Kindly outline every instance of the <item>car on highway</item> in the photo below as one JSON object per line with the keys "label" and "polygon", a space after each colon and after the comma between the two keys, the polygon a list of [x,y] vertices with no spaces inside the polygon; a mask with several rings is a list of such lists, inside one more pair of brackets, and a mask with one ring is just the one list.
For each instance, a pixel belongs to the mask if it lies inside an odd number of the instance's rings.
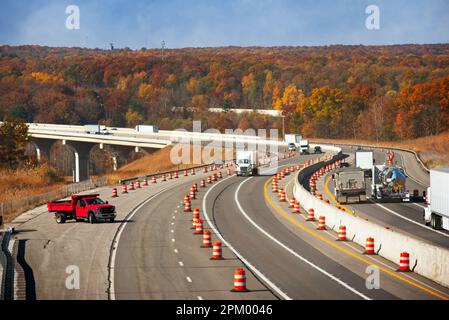
{"label": "car on highway", "polygon": [[116,215],[116,207],[99,198],[99,194],[88,194],[86,195],[72,195],[71,199],[58,201],[49,201],[47,204],[48,211],[55,214],[56,222],[60,224],[64,223],[68,220],[87,221],[92,224],[101,221],[105,221],[114,222]]}
{"label": "car on highway", "polygon": [[321,146],[315,146],[314,151],[315,154],[321,154],[322,152]]}
{"label": "car on highway", "polygon": [[288,150],[291,151],[296,151],[297,149],[295,144],[293,143],[289,143],[288,146]]}

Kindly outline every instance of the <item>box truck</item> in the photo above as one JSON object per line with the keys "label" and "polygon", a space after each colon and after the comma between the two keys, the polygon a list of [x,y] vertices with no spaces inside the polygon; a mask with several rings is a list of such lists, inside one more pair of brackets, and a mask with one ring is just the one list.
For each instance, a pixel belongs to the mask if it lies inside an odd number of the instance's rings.
{"label": "box truck", "polygon": [[295,148],[299,149],[301,140],[302,140],[302,136],[298,134],[286,134],[284,138],[285,142],[288,144],[292,143],[297,147]]}
{"label": "box truck", "polygon": [[160,130],[159,129],[157,126],[153,125],[138,125],[135,127],[135,131],[140,132],[146,133],[144,132],[151,133],[156,133]]}
{"label": "box truck", "polygon": [[434,229],[440,229],[449,230],[449,168],[443,168],[439,169],[434,169],[430,170],[430,186],[427,190],[426,197],[426,201],[427,205],[424,210],[424,218],[426,225],[430,225]]}
{"label": "box truck", "polygon": [[237,176],[243,176],[256,175],[257,173],[257,163],[256,152],[254,151],[250,151],[238,150],[236,155],[237,173],[236,171]]}
{"label": "box truck", "polygon": [[309,141],[307,140],[302,140],[301,139],[299,148],[300,154],[309,154]]}

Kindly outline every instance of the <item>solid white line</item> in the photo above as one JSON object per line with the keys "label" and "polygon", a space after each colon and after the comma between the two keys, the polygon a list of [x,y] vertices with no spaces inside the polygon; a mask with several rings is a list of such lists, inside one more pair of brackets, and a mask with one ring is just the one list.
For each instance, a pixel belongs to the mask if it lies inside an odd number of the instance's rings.
{"label": "solid white line", "polygon": [[293,300],[279,288],[264,275],[254,266],[239,253],[235,248],[230,245],[218,231],[212,221],[209,217],[207,213],[206,205],[206,201],[207,197],[212,190],[218,185],[223,182],[234,177],[230,176],[213,185],[205,194],[202,202],[203,212],[205,219],[208,223],[216,235],[220,238],[221,242],[231,250],[240,260],[270,287],[274,291],[285,300]]}
{"label": "solid white line", "polygon": [[400,214],[382,205],[371,200],[369,201],[371,202],[378,206],[394,215],[395,215],[416,225],[417,225],[427,230],[432,231],[439,234],[449,238],[449,234],[447,234],[437,230],[435,230],[423,224],[419,223]]}
{"label": "solid white line", "polygon": [[235,192],[235,201],[239,209],[244,217],[257,229],[267,237],[274,242],[291,254],[323,274],[339,284],[362,298],[366,300],[372,300],[365,295],[341,280],[320,267],[314,264],[275,238],[254,222],[243,209],[238,199],[238,194],[242,185],[248,181],[253,178],[248,178],[241,182]]}
{"label": "solid white line", "polygon": [[115,239],[115,243],[111,244],[115,247],[112,251],[111,258],[110,273],[109,277],[110,289],[109,296],[111,300],[115,300],[115,266],[116,254],[121,235],[125,227],[127,222],[131,221],[132,217],[144,206],[153,199],[161,194],[167,190],[166,187],[143,202],[137,207],[133,210],[131,214],[127,217],[126,221],[119,226],[119,230]]}

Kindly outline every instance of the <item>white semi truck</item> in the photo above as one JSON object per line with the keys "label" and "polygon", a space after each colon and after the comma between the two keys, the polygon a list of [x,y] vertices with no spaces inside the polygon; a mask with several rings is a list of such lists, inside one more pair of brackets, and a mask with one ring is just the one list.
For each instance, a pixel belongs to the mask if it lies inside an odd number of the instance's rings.
{"label": "white semi truck", "polygon": [[308,154],[310,153],[309,148],[309,141],[307,140],[301,140],[300,142],[300,146],[299,148],[300,154]]}
{"label": "white semi truck", "polygon": [[286,134],[284,138],[285,142],[288,144],[292,143],[295,144],[296,148],[299,149],[301,140],[302,140],[302,136],[298,134]]}
{"label": "white semi truck", "polygon": [[236,172],[237,176],[251,176],[256,175],[258,170],[257,165],[257,161],[256,152],[254,151],[237,150],[236,161],[237,166],[237,170]]}
{"label": "white semi truck", "polygon": [[109,134],[109,132],[106,127],[105,125],[93,124],[95,125],[85,125],[84,127],[84,131],[89,134],[98,134],[105,135]]}
{"label": "white semi truck", "polygon": [[430,186],[427,190],[426,199],[427,205],[424,211],[424,219],[426,224],[431,226],[434,229],[440,229],[449,230],[449,168],[442,168],[440,169],[434,169],[430,170]]}

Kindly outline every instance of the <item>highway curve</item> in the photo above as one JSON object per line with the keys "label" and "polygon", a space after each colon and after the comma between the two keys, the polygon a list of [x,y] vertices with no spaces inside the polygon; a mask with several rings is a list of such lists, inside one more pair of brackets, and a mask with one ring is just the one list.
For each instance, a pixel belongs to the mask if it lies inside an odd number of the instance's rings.
{"label": "highway curve", "polygon": [[[444,230],[434,230],[424,224],[423,215],[424,203],[385,202],[373,201],[370,200],[364,203],[355,203],[345,206],[352,210],[354,210],[356,214],[379,224],[387,226],[394,230],[399,230],[414,237],[442,247],[449,248],[449,232]],[[411,160],[406,161],[402,158],[406,152],[395,152],[395,160],[400,165],[404,167],[409,177],[406,182],[406,186],[411,192],[415,189],[419,190],[420,195],[429,186],[420,181],[425,180],[422,173],[423,169],[418,169],[418,164],[415,159],[415,165],[411,165]],[[386,158],[386,154],[378,150],[374,150],[374,157],[377,164],[383,164]],[[354,150],[347,148],[343,148],[343,152],[349,155],[353,158],[354,154]],[[328,176],[320,181],[319,189],[325,191],[324,183]],[[333,182],[329,181],[328,185],[330,193],[333,193]],[[331,200],[330,195],[323,192],[324,196]],[[422,180],[417,181],[418,177]]]}

